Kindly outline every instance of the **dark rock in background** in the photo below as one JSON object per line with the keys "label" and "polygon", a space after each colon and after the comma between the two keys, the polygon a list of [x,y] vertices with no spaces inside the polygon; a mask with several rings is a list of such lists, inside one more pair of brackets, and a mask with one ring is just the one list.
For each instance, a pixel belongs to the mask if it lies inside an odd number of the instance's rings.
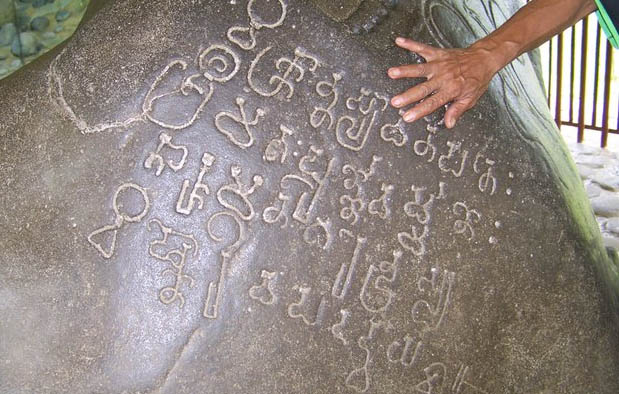
{"label": "dark rock in background", "polygon": [[[50,0],[0,0],[0,79],[6,77],[25,65],[31,62],[47,51],[57,46],[73,34],[85,13],[89,0],[62,0],[58,1]],[[18,29],[22,34],[21,39],[16,34]],[[94,3],[104,3],[102,0]]]}
{"label": "dark rock in background", "polygon": [[[463,46],[498,26],[515,8],[498,1],[401,1],[392,9],[384,1],[201,1],[153,1],[143,2],[112,1],[84,25],[71,42],[3,81],[0,105],[0,222],[5,232],[0,242],[0,393],[503,393],[615,393],[619,391],[616,314],[617,253],[606,251],[577,171],[546,109],[544,97],[529,56],[523,56],[498,75],[487,94],[453,131],[444,131],[435,116],[407,126],[387,99],[416,81],[390,81],[385,74],[388,66],[420,60],[392,45],[396,36],[412,37],[434,45]],[[353,29],[377,18],[385,7],[390,11],[371,29],[352,35]]]}

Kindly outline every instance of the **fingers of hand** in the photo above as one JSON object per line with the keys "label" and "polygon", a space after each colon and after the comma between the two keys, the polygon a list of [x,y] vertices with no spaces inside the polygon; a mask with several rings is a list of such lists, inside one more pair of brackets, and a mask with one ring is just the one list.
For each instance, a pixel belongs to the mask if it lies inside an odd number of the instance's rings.
{"label": "fingers of hand", "polygon": [[413,64],[390,68],[388,71],[388,74],[392,79],[407,78],[430,77],[433,69],[432,65],[427,63],[422,63],[420,64]]}
{"label": "fingers of hand", "polygon": [[419,101],[431,95],[438,87],[434,81],[431,80],[415,86],[409,89],[403,93],[392,98],[391,103],[394,107],[399,108],[406,106]]}
{"label": "fingers of hand", "polygon": [[473,106],[476,100],[459,100],[452,103],[447,110],[444,117],[445,121],[445,125],[450,129],[454,127],[456,123],[462,115],[465,112]]}
{"label": "fingers of hand", "polygon": [[400,47],[408,50],[417,53],[426,59],[426,61],[431,61],[437,51],[437,49],[431,46],[414,41],[406,38],[398,37],[395,42]]}
{"label": "fingers of hand", "polygon": [[403,116],[404,121],[408,122],[412,122],[430,114],[439,108],[447,103],[450,99],[445,95],[440,92],[436,94],[428,97],[422,102],[418,104],[411,109],[406,112]]}

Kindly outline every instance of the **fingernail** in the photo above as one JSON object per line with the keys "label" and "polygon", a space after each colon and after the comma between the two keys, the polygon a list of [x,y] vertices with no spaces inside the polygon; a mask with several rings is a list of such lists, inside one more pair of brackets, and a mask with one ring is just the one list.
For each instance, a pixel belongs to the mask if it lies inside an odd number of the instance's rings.
{"label": "fingernail", "polygon": [[391,101],[393,106],[398,106],[402,103],[402,99],[400,98],[393,98]]}
{"label": "fingernail", "polygon": [[451,129],[454,125],[454,123],[453,119],[449,118],[450,119],[446,119],[445,123],[447,127]]}
{"label": "fingernail", "polygon": [[414,121],[415,117],[415,113],[409,112],[410,113],[406,113],[403,118],[406,122],[410,122]]}
{"label": "fingernail", "polygon": [[401,44],[405,43],[406,39],[405,41],[405,38],[399,37],[397,39],[396,37],[396,42],[397,44]]}
{"label": "fingernail", "polygon": [[400,70],[396,68],[393,68],[388,70],[388,74],[393,77],[400,75]]}

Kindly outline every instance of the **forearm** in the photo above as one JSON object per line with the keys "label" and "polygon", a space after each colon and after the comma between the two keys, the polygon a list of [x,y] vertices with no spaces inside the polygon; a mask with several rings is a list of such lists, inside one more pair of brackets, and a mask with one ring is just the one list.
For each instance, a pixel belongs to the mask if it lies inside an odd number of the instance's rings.
{"label": "forearm", "polygon": [[483,51],[488,51],[488,55],[497,72],[521,54],[537,47],[558,33],[577,22],[597,9],[594,0],[534,0],[523,7],[506,22],[491,34],[473,44],[472,47]]}

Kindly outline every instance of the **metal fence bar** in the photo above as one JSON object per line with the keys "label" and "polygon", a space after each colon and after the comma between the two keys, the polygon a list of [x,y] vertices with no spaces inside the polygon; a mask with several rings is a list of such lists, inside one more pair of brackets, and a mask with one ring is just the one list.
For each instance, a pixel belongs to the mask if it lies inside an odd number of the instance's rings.
{"label": "metal fence bar", "polygon": [[587,72],[588,28],[588,18],[585,18],[582,24],[582,38],[581,53],[581,75],[579,95],[578,122],[578,131],[577,140],[580,144],[584,140],[585,120],[586,88]]}
{"label": "metal fence bar", "polygon": [[561,128],[561,113],[562,101],[561,97],[562,93],[562,86],[563,64],[563,33],[559,33],[557,41],[557,65],[556,72],[555,105],[555,121],[558,127]]}
{"label": "metal fence bar", "polygon": [[[589,38],[590,16],[583,20],[580,26],[581,34],[577,34],[577,27],[573,27],[557,35],[556,54],[554,48],[554,39],[550,42],[548,55],[549,61],[549,77],[547,82],[548,102],[554,104],[554,118],[558,127],[569,126],[577,128],[577,142],[583,142],[586,132],[601,132],[600,147],[607,147],[609,134],[619,134],[619,106],[613,114],[610,109],[611,99],[618,95],[616,82],[612,81],[613,49],[605,38],[600,27],[596,22],[595,44],[590,53]],[[592,95],[587,91],[588,81],[587,70],[593,67]],[[617,116],[617,124],[611,125],[610,118]],[[578,63],[576,51],[580,47],[580,58]],[[553,68],[553,60],[556,55],[556,63]],[[598,118],[601,110],[601,123]],[[576,105],[577,115],[573,113]],[[572,41],[567,45],[568,37]],[[577,76],[577,65],[579,65],[579,72]],[[551,85],[554,79],[555,86]],[[569,99],[569,103],[564,102]]]}
{"label": "metal fence bar", "polygon": [[601,27],[598,23],[596,31],[596,44],[594,65],[595,69],[594,76],[593,104],[592,115],[592,119],[591,126],[596,126],[597,124],[598,93],[599,88],[600,68],[601,39]]}
{"label": "metal fence bar", "polygon": [[608,139],[609,127],[609,111],[610,101],[611,79],[612,67],[613,49],[607,40],[606,51],[606,63],[605,72],[606,70],[604,89],[603,117],[601,143],[601,147],[606,147]]}
{"label": "metal fence bar", "polygon": [[574,111],[574,100],[575,80],[574,76],[575,72],[575,65],[576,61],[575,57],[576,51],[576,29],[572,27],[571,32],[570,53],[570,64],[569,83],[570,81],[569,90],[569,113],[568,118],[570,122],[574,121],[573,117]]}
{"label": "metal fence bar", "polygon": [[547,96],[547,104],[550,109],[551,103],[552,79],[551,77],[552,75],[553,51],[553,44],[554,40],[552,39],[550,40],[549,41],[549,50],[548,73],[549,77],[547,83],[547,88],[546,92]]}

